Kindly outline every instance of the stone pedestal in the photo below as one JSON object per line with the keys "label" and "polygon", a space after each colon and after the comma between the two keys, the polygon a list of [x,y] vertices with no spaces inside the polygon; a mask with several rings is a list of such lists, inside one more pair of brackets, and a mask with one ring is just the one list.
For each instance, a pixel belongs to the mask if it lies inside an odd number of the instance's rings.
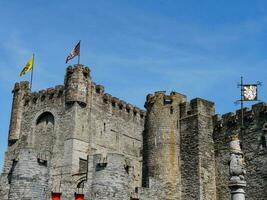
{"label": "stone pedestal", "polygon": [[229,183],[229,187],[231,191],[231,200],[245,200],[245,190],[244,190],[246,186],[246,181],[241,181],[237,182],[231,181]]}

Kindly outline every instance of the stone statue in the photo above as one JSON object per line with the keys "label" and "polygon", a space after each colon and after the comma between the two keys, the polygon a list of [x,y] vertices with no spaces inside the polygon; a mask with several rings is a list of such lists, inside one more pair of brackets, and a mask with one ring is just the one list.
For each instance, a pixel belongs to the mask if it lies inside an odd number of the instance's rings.
{"label": "stone statue", "polygon": [[246,173],[245,169],[244,168],[244,157],[243,152],[242,152],[240,147],[240,143],[239,139],[237,135],[234,135],[230,138],[232,139],[230,143],[230,180],[234,181],[235,180],[244,180],[244,176]]}
{"label": "stone statue", "polygon": [[238,135],[233,135],[231,136],[230,147],[230,163],[229,170],[230,174],[229,187],[231,191],[231,200],[245,200],[245,193],[244,188],[246,187],[246,183],[244,175],[246,174],[244,161],[244,155],[241,149],[240,145],[240,141]]}

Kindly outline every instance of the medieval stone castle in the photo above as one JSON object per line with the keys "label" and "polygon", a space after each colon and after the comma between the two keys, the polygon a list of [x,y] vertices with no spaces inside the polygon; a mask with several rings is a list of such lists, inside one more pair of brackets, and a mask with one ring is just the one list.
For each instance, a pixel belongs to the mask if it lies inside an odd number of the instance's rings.
{"label": "medieval stone castle", "polygon": [[[229,173],[229,136],[240,129],[240,110],[220,116],[215,115],[213,102],[198,98],[188,101],[185,95],[174,92],[167,94],[161,91],[148,95],[145,104],[146,112],[104,92],[104,87],[96,84],[91,80],[89,68],[81,65],[67,67],[64,84],[36,92],[30,91],[28,82],[16,83],[13,92],[13,102],[8,141],[8,148],[5,154],[4,168],[1,177],[0,200],[43,200],[54,199],[71,200],[75,199],[100,200],[228,200],[230,196],[228,187]],[[243,136],[243,148],[246,164],[246,197],[250,200],[267,200],[267,104],[259,103],[244,111],[245,121],[245,132]]]}

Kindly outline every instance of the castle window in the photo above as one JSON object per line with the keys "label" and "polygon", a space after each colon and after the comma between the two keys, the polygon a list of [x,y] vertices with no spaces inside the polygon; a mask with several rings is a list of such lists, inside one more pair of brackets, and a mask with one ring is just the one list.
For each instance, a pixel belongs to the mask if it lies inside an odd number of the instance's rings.
{"label": "castle window", "polygon": [[96,171],[100,171],[105,169],[107,165],[107,163],[98,163],[96,166]]}
{"label": "castle window", "polygon": [[36,125],[37,125],[43,122],[46,122],[47,125],[49,122],[53,124],[54,126],[54,116],[49,112],[45,112],[43,113],[37,118]]}
{"label": "castle window", "polygon": [[125,165],[124,167],[127,174],[129,174],[130,166],[129,165]]}
{"label": "castle window", "polygon": [[261,135],[260,144],[261,149],[266,149],[267,147],[266,138],[264,135],[262,137]]}
{"label": "castle window", "polygon": [[171,107],[170,110],[170,114],[173,114],[173,107]]}
{"label": "castle window", "polygon": [[79,173],[86,173],[87,171],[87,160],[85,159],[79,158]]}
{"label": "castle window", "polygon": [[172,104],[172,100],[170,99],[164,99],[164,105]]}
{"label": "castle window", "polygon": [[102,124],[105,126],[103,126],[104,128],[104,133],[106,130],[106,123]]}
{"label": "castle window", "polygon": [[116,103],[114,102],[112,102],[112,107],[116,107]]}
{"label": "castle window", "polygon": [[54,126],[55,121],[53,116],[52,113],[48,112],[44,112],[38,117],[36,121],[36,125],[34,131],[33,140],[34,138],[34,145],[37,150],[38,148],[39,153],[48,151],[52,151],[51,150],[55,141]]}

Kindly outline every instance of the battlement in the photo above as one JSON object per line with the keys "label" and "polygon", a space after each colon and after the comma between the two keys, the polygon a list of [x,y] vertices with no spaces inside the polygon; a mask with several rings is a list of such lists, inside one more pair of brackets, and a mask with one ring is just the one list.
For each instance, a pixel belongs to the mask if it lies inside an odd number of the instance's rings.
{"label": "battlement", "polygon": [[186,101],[186,96],[182,94],[176,92],[172,92],[168,95],[166,95],[166,91],[157,91],[153,94],[148,94],[146,98],[145,108],[147,108],[147,109],[156,103],[160,106],[178,105],[182,102]]}
{"label": "battlement", "polygon": [[[235,126],[241,123],[241,114],[242,110],[240,109],[239,109],[234,112],[232,112],[226,113],[221,116],[219,115],[214,115],[213,117],[215,131],[223,127],[230,127]],[[252,105],[251,109],[246,107],[244,109],[243,107],[244,122],[247,123],[252,122],[256,117],[263,116],[267,116],[267,107],[266,103],[260,102],[262,103],[259,103]]]}
{"label": "battlement", "polygon": [[210,101],[204,99],[198,98],[194,98],[196,99],[193,99],[189,102],[184,102],[181,104],[180,105],[180,112],[181,118],[184,118],[193,115],[197,114],[210,115],[214,115],[214,103]]}
{"label": "battlement", "polygon": [[125,102],[126,101],[121,100],[116,97],[113,97],[111,94],[105,93],[102,95],[103,102],[106,104],[110,105],[111,107],[117,111],[122,111],[126,113],[127,114],[132,114],[134,116],[139,115],[142,120],[145,117],[146,113],[146,112],[137,107]]}
{"label": "battlement", "polygon": [[66,72],[66,76],[70,76],[71,75],[75,72],[81,73],[83,74],[85,78],[90,78],[90,70],[89,68],[84,66],[85,65],[77,64],[72,66],[67,67]]}
{"label": "battlement", "polygon": [[114,166],[123,165],[121,166],[126,166],[126,165],[130,167],[131,166],[132,166],[131,162],[124,154],[116,153],[108,153],[106,154],[94,154],[93,157],[93,161],[95,165],[106,166],[104,167],[108,166],[110,167],[114,165]]}
{"label": "battlement", "polygon": [[30,88],[29,87],[29,82],[27,81],[20,81],[22,82],[17,83],[19,82],[15,83],[13,91],[12,90],[13,93],[18,91],[21,90],[26,90],[24,91],[29,92]]}
{"label": "battlement", "polygon": [[92,82],[91,84],[91,88],[94,92],[98,94],[102,94],[103,95],[105,90],[104,86],[99,84],[97,85],[96,83]]}
{"label": "battlement", "polygon": [[45,90],[41,90],[36,92],[28,93],[25,97],[25,106],[27,106],[31,104],[36,104],[40,102],[50,101],[51,102],[58,99],[63,97],[64,91],[64,86],[62,85],[58,85],[53,88],[49,88]]}

